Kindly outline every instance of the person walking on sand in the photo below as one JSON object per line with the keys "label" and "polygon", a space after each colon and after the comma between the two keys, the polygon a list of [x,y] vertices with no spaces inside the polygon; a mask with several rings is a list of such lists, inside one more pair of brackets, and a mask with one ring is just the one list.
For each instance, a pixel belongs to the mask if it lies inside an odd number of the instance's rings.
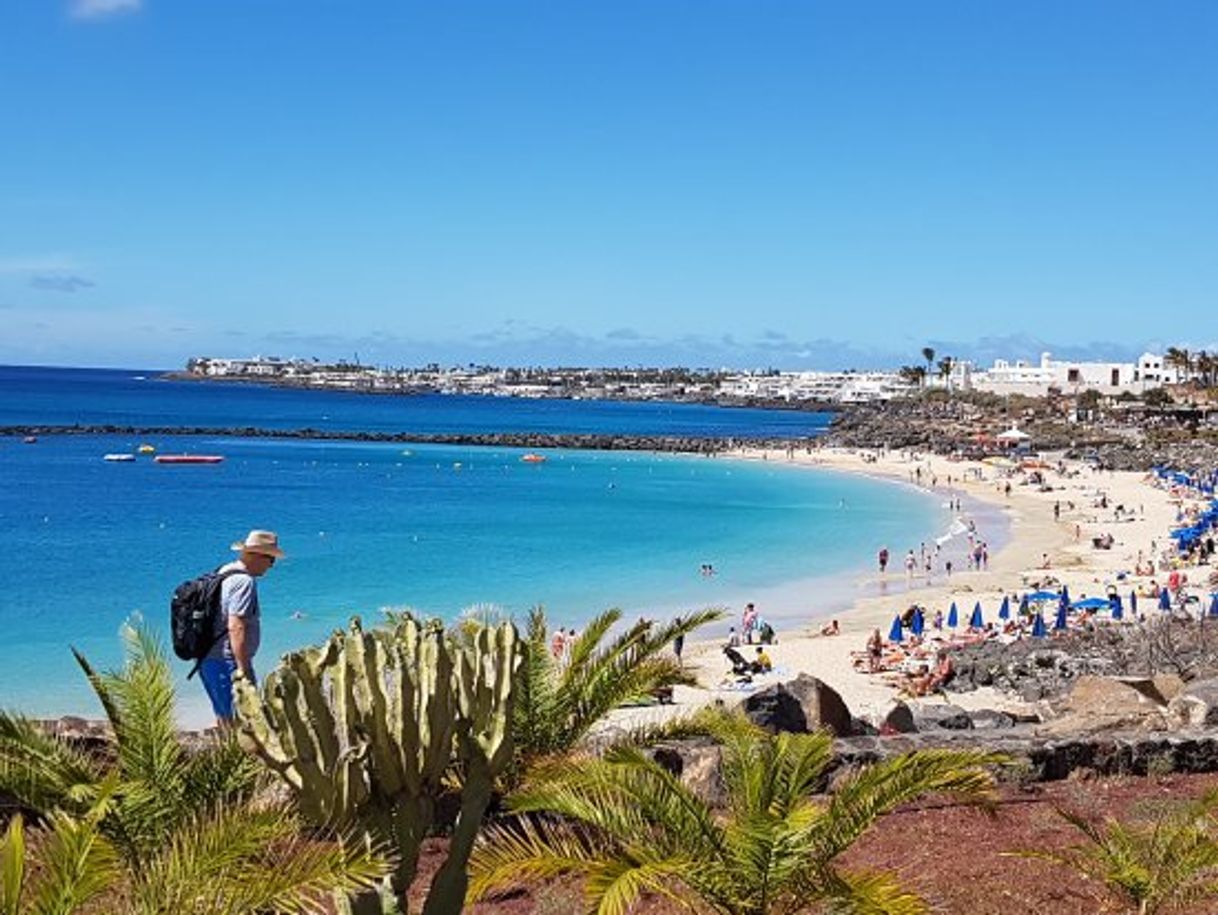
{"label": "person walking on sand", "polygon": [[266,530],[251,530],[244,540],[232,544],[231,549],[240,554],[237,559],[221,567],[217,573],[225,576],[220,587],[220,611],[216,618],[215,640],[209,652],[200,662],[199,673],[219,726],[228,727],[233,721],[233,683],[244,679],[257,682],[253,662],[260,645],[261,619],[257,582],[285,553],[279,548],[277,534]]}
{"label": "person walking on sand", "polygon": [[879,570],[882,574],[886,572],[886,568],[889,560],[889,552],[886,546],[879,550],[878,557]]}
{"label": "person walking on sand", "polygon": [[758,612],[752,602],[748,602],[745,607],[742,616],[742,629],[744,633],[745,640],[747,644],[752,644],[753,640],[753,633],[758,621]]}

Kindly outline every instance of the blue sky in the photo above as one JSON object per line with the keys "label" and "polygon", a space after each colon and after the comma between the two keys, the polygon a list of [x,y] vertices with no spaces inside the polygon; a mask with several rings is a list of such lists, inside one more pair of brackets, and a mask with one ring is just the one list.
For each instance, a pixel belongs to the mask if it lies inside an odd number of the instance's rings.
{"label": "blue sky", "polygon": [[194,353],[359,356],[366,361],[635,362],[836,367],[914,360],[926,341],[959,355],[1127,354],[1164,341],[1214,347],[1218,332],[1218,3],[1203,2],[789,2],[698,0],[361,2],[246,0],[32,0],[0,4],[0,362],[172,366]]}

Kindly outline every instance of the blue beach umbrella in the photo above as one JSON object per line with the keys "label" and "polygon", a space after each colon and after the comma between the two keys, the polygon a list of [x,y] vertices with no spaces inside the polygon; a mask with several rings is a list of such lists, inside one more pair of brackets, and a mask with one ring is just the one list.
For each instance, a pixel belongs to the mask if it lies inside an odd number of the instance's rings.
{"label": "blue beach umbrella", "polygon": [[1170,595],[1167,589],[1161,589],[1159,597],[1159,609],[1163,611],[1171,611],[1171,602]]}
{"label": "blue beach umbrella", "polygon": [[1047,635],[1045,623],[1042,614],[1037,613],[1034,620],[1032,631],[1032,636],[1036,638],[1043,638]]}
{"label": "blue beach umbrella", "polygon": [[1208,612],[1211,617],[1218,617],[1218,592],[1212,595],[1211,604]]}
{"label": "blue beach umbrella", "polygon": [[1070,601],[1068,586],[1063,584],[1060,595],[1060,600],[1068,605],[1069,605]]}
{"label": "blue beach umbrella", "polygon": [[900,616],[899,615],[894,618],[888,637],[890,642],[901,642],[903,639],[903,629]]}
{"label": "blue beach umbrella", "polygon": [[953,601],[950,608],[947,620],[947,625],[951,628],[956,628],[958,625],[958,611],[956,603]]}
{"label": "blue beach umbrella", "polygon": [[998,615],[1000,619],[1007,620],[1010,616],[1009,597],[1004,595]]}
{"label": "blue beach umbrella", "polygon": [[1119,596],[1114,596],[1111,602],[1111,615],[1113,620],[1121,620],[1123,617],[1123,607],[1121,599]]}
{"label": "blue beach umbrella", "polygon": [[1131,591],[1130,596],[1130,607],[1131,613],[1137,613],[1137,591]]}
{"label": "blue beach umbrella", "polygon": [[1029,599],[1026,594],[1021,597],[1019,610],[1022,615],[1026,615],[1030,612]]}
{"label": "blue beach umbrella", "polygon": [[982,610],[979,600],[975,605],[974,609],[970,618],[969,626],[972,628],[977,629],[983,628],[984,624],[983,619]]}
{"label": "blue beach umbrella", "polygon": [[910,627],[911,633],[916,636],[921,636],[924,631],[925,623],[924,616],[920,608],[917,608],[913,616]]}
{"label": "blue beach umbrella", "polygon": [[1059,593],[1041,590],[1032,593],[1026,596],[1026,600],[1032,602],[1036,602],[1055,601],[1059,599]]}
{"label": "blue beach umbrella", "polygon": [[1072,605],[1073,609],[1084,610],[1096,610],[1110,607],[1111,601],[1107,599],[1095,597],[1097,598],[1087,598],[1076,602]]}
{"label": "blue beach umbrella", "polygon": [[1053,628],[1056,630],[1063,630],[1067,628],[1067,617],[1068,609],[1066,603],[1060,603],[1056,614]]}

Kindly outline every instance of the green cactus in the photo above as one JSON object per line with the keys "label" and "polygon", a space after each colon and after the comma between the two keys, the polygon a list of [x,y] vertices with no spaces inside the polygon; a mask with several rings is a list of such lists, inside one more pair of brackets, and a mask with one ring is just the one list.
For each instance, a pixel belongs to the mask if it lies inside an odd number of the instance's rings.
{"label": "green cactus", "polygon": [[261,688],[239,682],[236,694],[241,739],[284,779],[296,796],[303,814],[320,824],[361,829],[397,848],[400,860],[388,893],[378,901],[361,900],[352,911],[387,911],[389,895],[402,900],[416,872],[420,844],[432,826],[444,775],[454,769],[463,779],[461,807],[447,859],[435,879],[423,910],[426,915],[460,912],[466,887],[465,866],[496,778],[512,758],[510,722],[521,647],[511,623],[483,629],[459,645],[448,639],[439,623],[421,623],[408,616],[397,619],[393,628],[365,631],[355,618],[346,632],[335,632],[324,646],[287,655]]}

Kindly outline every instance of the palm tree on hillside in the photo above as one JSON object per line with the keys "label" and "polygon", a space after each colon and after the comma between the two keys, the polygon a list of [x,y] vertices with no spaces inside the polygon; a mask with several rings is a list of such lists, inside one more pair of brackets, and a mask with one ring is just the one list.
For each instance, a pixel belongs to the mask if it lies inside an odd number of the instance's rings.
{"label": "palm tree on hillside", "polygon": [[1193,356],[1187,349],[1176,347],[1168,347],[1164,357],[1164,364],[1177,369],[1180,373],[1182,382],[1188,380],[1193,368]]}
{"label": "palm tree on hillside", "polygon": [[571,646],[565,664],[551,654],[549,632],[543,608],[537,607],[530,613],[521,682],[515,705],[514,741],[522,761],[570,750],[611,710],[628,701],[639,699],[661,688],[696,682],[691,672],[665,653],[674,640],[723,617],[722,611],[711,609],[691,613],[661,625],[642,619],[610,638],[610,634],[623,615],[618,609],[607,610],[591,620]]}
{"label": "palm tree on hillside", "polygon": [[[181,743],[175,719],[173,677],[161,645],[145,630],[125,626],[126,662],[119,672],[98,673],[81,654],[74,652],[105,713],[112,736],[103,752],[88,752],[19,715],[0,711],[0,794],[9,796],[47,828],[47,840],[32,876],[38,887],[54,886],[58,898],[76,902],[27,912],[63,915],[74,911],[84,897],[104,892],[121,896],[125,905],[110,908],[140,915],[233,915],[269,909],[311,910],[333,891],[372,886],[389,872],[390,866],[375,850],[362,845],[302,837],[302,825],[292,811],[274,804],[256,804],[255,794],[268,778],[258,761],[243,752],[232,735],[224,734],[190,751]],[[1,858],[24,843],[24,826],[19,824],[9,832]],[[20,911],[10,889],[5,889],[3,915]],[[45,889],[32,889],[23,898],[40,900]],[[199,887],[207,886],[207,901],[201,900]]]}
{"label": "palm tree on hillside", "polygon": [[734,915],[789,915],[829,905],[842,912],[919,913],[929,909],[919,897],[903,889],[890,874],[845,870],[836,862],[882,815],[929,792],[943,792],[980,804],[990,799],[993,781],[984,767],[1000,758],[980,751],[929,750],[893,758],[841,779],[831,799],[818,798],[834,755],[829,734],[769,734],[739,716],[719,714],[699,726],[722,744],[721,776],[729,798],[725,812],[711,810],[706,801],[636,746],[616,746],[599,759],[567,759],[538,766],[506,804],[520,818],[489,828],[471,859],[470,900],[481,899],[496,890],[528,880],[543,880],[570,873],[585,878],[585,911],[625,913],[644,892],[664,895],[691,910]]}
{"label": "palm tree on hillside", "polygon": [[922,348],[921,354],[926,363],[926,374],[930,376],[934,364],[936,353],[935,348],[928,346]]}
{"label": "palm tree on hillside", "polygon": [[1213,386],[1218,368],[1218,356],[1203,350],[1195,354],[1194,361],[1195,367],[1203,386],[1207,388]]}

